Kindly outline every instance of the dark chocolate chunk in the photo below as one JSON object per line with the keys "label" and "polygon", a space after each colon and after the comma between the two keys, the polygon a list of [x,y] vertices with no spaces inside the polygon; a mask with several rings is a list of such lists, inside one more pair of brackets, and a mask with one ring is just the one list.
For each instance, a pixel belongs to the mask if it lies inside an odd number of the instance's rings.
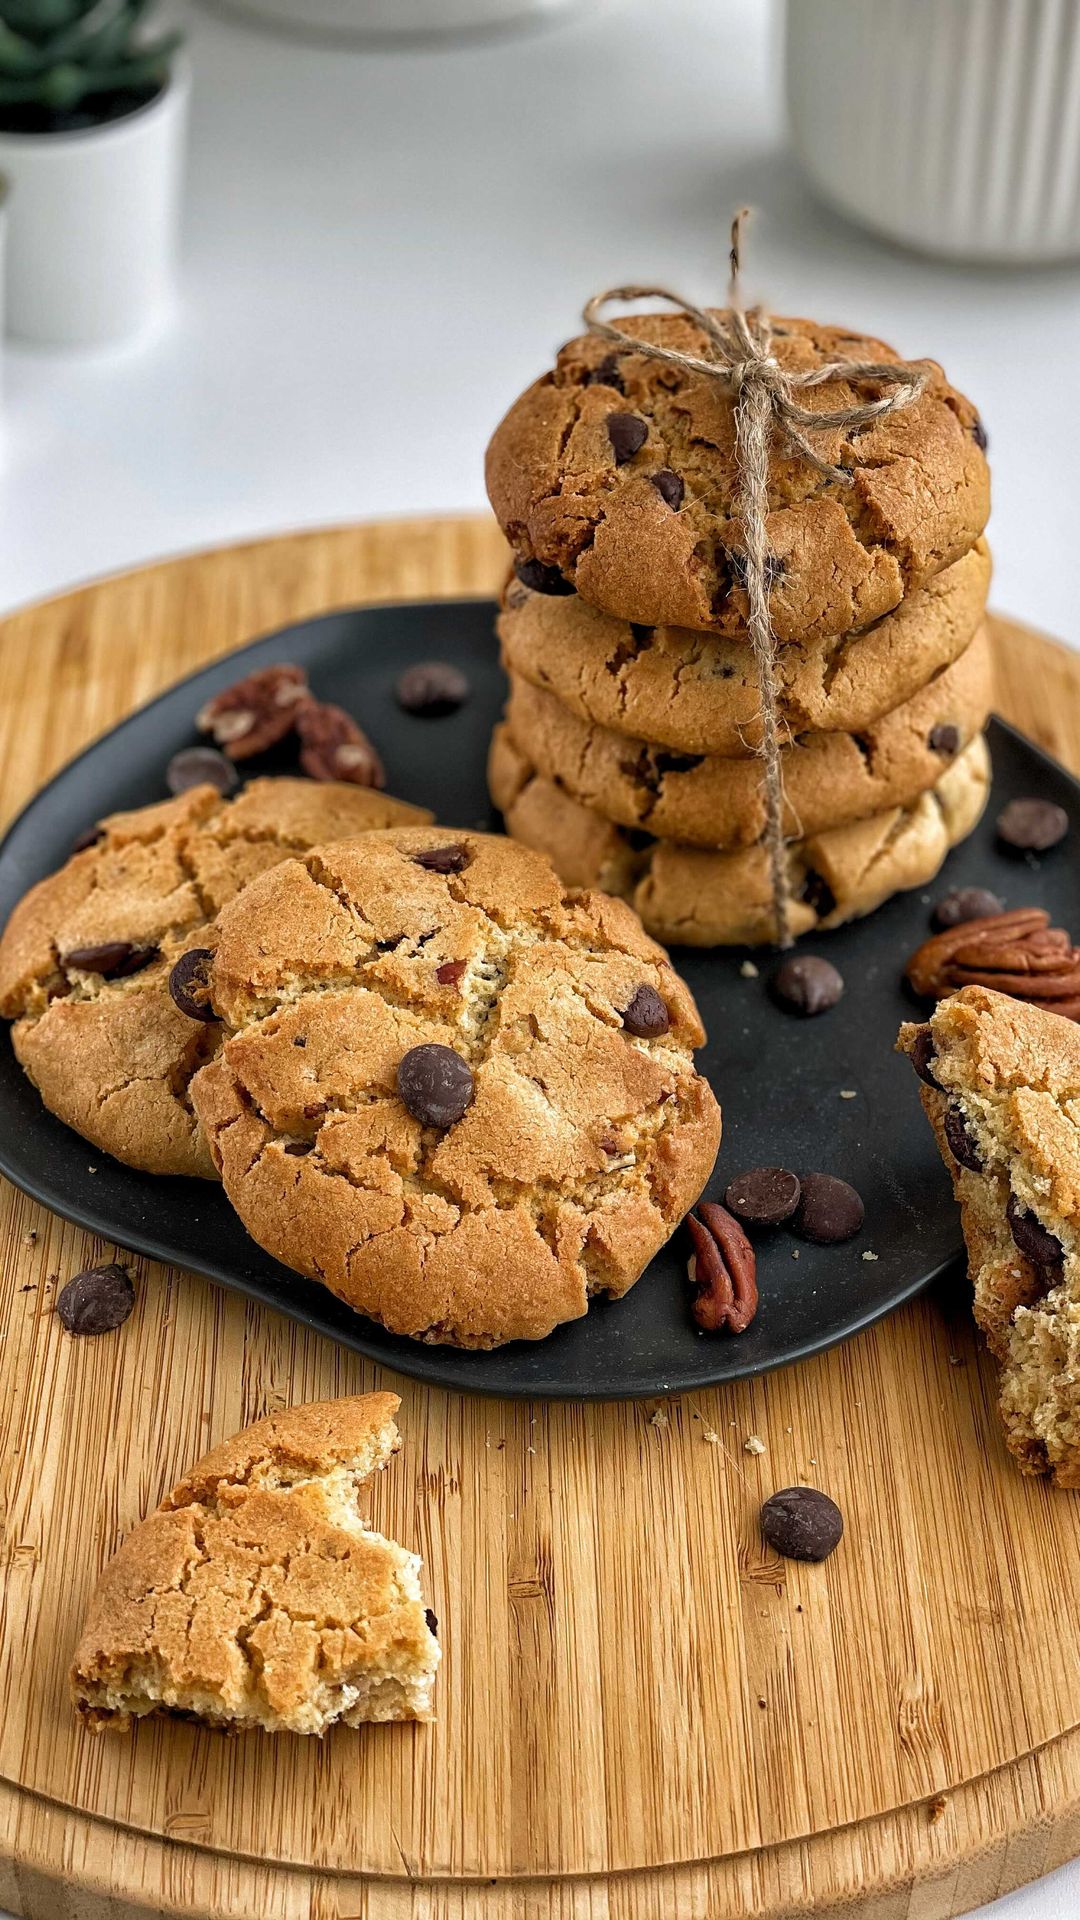
{"label": "dark chocolate chunk", "polygon": [[407,712],[417,717],[442,717],[457,711],[468,697],[470,684],[459,669],[447,662],[432,661],[417,664],[404,671],[396,683],[396,695],[400,706]]}
{"label": "dark chocolate chunk", "polygon": [[794,1231],[804,1238],[821,1245],[837,1244],[853,1237],[863,1225],[865,1210],[859,1193],[849,1183],[828,1174],[812,1173],[802,1176],[800,1199],[792,1221]]}
{"label": "dark chocolate chunk", "polygon": [[550,596],[568,596],[575,592],[572,582],[568,581],[558,567],[546,564],[536,559],[525,559],[515,562],[515,572],[518,579],[531,591]]}
{"label": "dark chocolate chunk", "polygon": [[618,355],[613,351],[584,375],[582,384],[588,386],[596,384],[609,387],[620,393],[625,393],[624,383],[618,367]]}
{"label": "dark chocolate chunk", "polygon": [[1025,1210],[1014,1194],[1009,1196],[1006,1212],[1013,1239],[1019,1250],[1039,1268],[1049,1270],[1062,1269],[1065,1251],[1058,1239],[1040,1224],[1035,1215]]}
{"label": "dark chocolate chunk", "polygon": [[677,512],[681,507],[685,494],[685,484],[681,476],[668,467],[658,470],[650,476],[651,483],[671,510]]}
{"label": "dark chocolate chunk", "polygon": [[1021,797],[1010,801],[999,815],[996,823],[999,839],[1009,848],[1019,852],[1044,852],[1057,845],[1069,831],[1069,819],[1063,808],[1052,802],[1038,797]]}
{"label": "dark chocolate chunk", "polygon": [[954,1158],[963,1167],[976,1172],[982,1172],[983,1162],[959,1105],[951,1102],[944,1114],[944,1130],[948,1144]]}
{"label": "dark chocolate chunk", "polygon": [[99,843],[104,837],[104,829],[96,824],[86,829],[76,840],[71,847],[71,854],[74,855],[86,850]]}
{"label": "dark chocolate chunk", "polygon": [[648,984],[643,983],[636,990],[622,1014],[623,1027],[636,1037],[647,1039],[658,1038],[669,1031],[671,1022],[668,1007],[658,992]]}
{"label": "dark chocolate chunk", "polygon": [[438,1620],[436,1615],[430,1607],[425,1609],[425,1620],[429,1630],[434,1637],[438,1638]]}
{"label": "dark chocolate chunk", "polygon": [[928,1025],[921,1028],[916,1036],[911,1054],[912,1064],[918,1076],[926,1084],[938,1090],[939,1084],[932,1070],[932,1063],[936,1055],[935,1043],[931,1029]]}
{"label": "dark chocolate chunk", "polygon": [[606,422],[608,436],[615,458],[616,465],[622,465],[631,459],[644,445],[648,435],[647,422],[635,413],[617,412],[609,415]]}
{"label": "dark chocolate chunk", "polygon": [[988,449],[988,435],[980,416],[976,414],[970,429],[973,438],[977,446],[984,452]]}
{"label": "dark chocolate chunk", "polygon": [[239,774],[233,762],[214,747],[197,746],[181,750],[173,755],[166,768],[165,780],[170,794],[177,795],[203,783],[212,785],[224,796],[231,794],[239,786]]}
{"label": "dark chocolate chunk", "polygon": [[836,1006],[844,990],[843,977],[831,963],[815,955],[799,954],[784,960],[773,976],[771,986],[774,997],[788,1010],[805,1017],[815,1016]]}
{"label": "dark chocolate chunk", "polygon": [[140,947],[128,942],[116,941],[71,950],[61,957],[64,967],[81,971],[97,973],[108,980],[134,974],[149,965],[158,957],[159,949],[155,947]]}
{"label": "dark chocolate chunk", "polygon": [[1003,903],[998,896],[985,888],[968,887],[953,890],[947,894],[935,905],[931,918],[931,923],[935,930],[943,931],[974,919],[994,916],[1003,911]]}
{"label": "dark chocolate chunk", "polygon": [[219,1018],[210,1003],[208,979],[209,969],[213,959],[213,950],[204,948],[194,948],[181,955],[171,970],[168,983],[170,995],[180,1011],[193,1020],[209,1023]]}
{"label": "dark chocolate chunk", "polygon": [[128,1318],[134,1307],[135,1291],[129,1273],[115,1262],[78,1272],[64,1287],[56,1299],[56,1311],[64,1327],[75,1335],[95,1335],[115,1330]]}
{"label": "dark chocolate chunk", "polygon": [[474,1096],[474,1078],[468,1063],[452,1049],[438,1043],[426,1043],[411,1049],[404,1055],[399,1065],[397,1078],[399,1095],[408,1111],[422,1126],[443,1129],[454,1125],[467,1110]]}
{"label": "dark chocolate chunk", "polygon": [[426,870],[442,875],[458,874],[469,864],[470,856],[467,846],[462,843],[452,843],[444,846],[422,851],[412,856],[412,863]]}
{"label": "dark chocolate chunk", "polygon": [[931,751],[948,758],[955,756],[961,744],[961,736],[957,725],[941,723],[935,726],[928,735],[928,745]]}
{"label": "dark chocolate chunk", "polygon": [[763,1504],[760,1514],[761,1531],[766,1541],[778,1554],[790,1559],[821,1562],[838,1546],[843,1534],[843,1520],[839,1507],[826,1495],[818,1490],[803,1486],[796,1486],[777,1491]]}
{"label": "dark chocolate chunk", "polygon": [[725,1193],[725,1203],[730,1212],[745,1224],[753,1226],[771,1226],[779,1224],[790,1218],[798,1206],[801,1190],[799,1180],[795,1174],[781,1167],[758,1167],[750,1170],[729,1183]]}
{"label": "dark chocolate chunk", "polygon": [[837,905],[836,897],[828,883],[820,873],[810,869],[806,875],[801,892],[801,899],[810,906],[820,920],[825,920],[833,913]]}

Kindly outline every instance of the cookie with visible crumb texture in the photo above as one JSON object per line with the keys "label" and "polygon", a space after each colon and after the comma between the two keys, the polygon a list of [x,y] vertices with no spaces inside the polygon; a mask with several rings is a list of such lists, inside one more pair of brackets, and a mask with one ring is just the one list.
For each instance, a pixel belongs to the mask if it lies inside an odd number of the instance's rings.
{"label": "cookie with visible crumb texture", "polygon": [[910,1055],[927,1031],[934,1049],[929,1066],[936,1085],[920,1082],[920,1094],[958,1198],[973,1288],[975,1316],[1000,1367],[1000,1408],[1008,1446],[1025,1472],[1051,1475],[1057,1487],[1080,1488],[1080,1029],[1070,1020],[981,987],[969,986],[940,1003],[927,1024],[905,1023],[897,1047]]}
{"label": "cookie with visible crumb texture", "polygon": [[[704,1034],[690,993],[624,903],[564,888],[547,859],[496,835],[431,829],[378,834],[314,851],[259,878],[221,914],[210,993],[231,1030],[218,1056],[194,1080],[191,1094],[230,1200],[250,1234],[276,1258],[321,1282],[356,1310],[413,1339],[475,1347],[546,1336],[557,1323],[583,1315],[594,1292],[623,1295],[677,1226],[711,1173],[721,1133],[718,1104],[692,1062]],[[424,1124],[399,1095],[399,1069],[406,1054],[431,1044],[454,1051],[472,1077],[472,1098],[451,1125]],[[623,1018],[642,986],[661,996],[668,1031],[642,1039]]]}
{"label": "cookie with visible crumb texture", "polygon": [[[487,488],[494,511],[519,560],[554,568],[588,603],[626,620],[737,634],[746,629],[744,536],[736,512],[738,485],[733,397],[721,382],[586,335],[563,346],[553,368],[514,402],[487,449]],[[989,476],[977,413],[929,361],[929,380],[916,402],[861,428],[812,430],[809,437],[822,460],[851,474],[849,482],[827,478],[775,438],[769,458],[767,536],[772,565],[771,615],[778,640],[802,642],[866,627],[967,551],[983,531],[989,513]],[[879,341],[803,319],[775,320],[773,351],[781,365],[807,372],[837,360],[897,361],[899,355]],[[687,315],[676,313],[623,316],[619,325],[640,339],[708,358],[707,341]],[[822,414],[862,403],[874,390],[836,377],[799,393],[800,405]]]}
{"label": "cookie with visible crumb texture", "polygon": [[189,1717],[218,1728],[321,1735],[334,1724],[432,1719],[432,1693],[441,1652],[422,1599],[419,1558],[371,1529],[358,1510],[361,1488],[401,1446],[394,1418],[400,1403],[395,1394],[377,1393],[293,1407],[258,1422],[218,1446],[197,1464],[123,1544],[101,1575],[73,1661],[70,1692],[82,1721],[92,1732],[128,1732],[142,1717]]}
{"label": "cookie with visible crumb texture", "polygon": [[[772,943],[775,929],[768,856],[762,846],[723,853],[634,834],[582,806],[536,772],[504,726],[494,735],[488,769],[492,797],[514,838],[549,854],[567,885],[594,886],[628,899],[650,933],[664,942],[702,947]],[[973,830],[985,807],[990,787],[990,761],[984,738],[974,740],[931,788],[907,808],[897,807],[786,845],[792,934],[832,928],[871,912],[895,892],[925,885],[934,878],[949,850]]]}
{"label": "cookie with visible crumb texture", "polygon": [[[93,1145],[134,1167],[153,1173],[214,1177],[213,1166],[186,1093],[192,1076],[216,1050],[221,1036],[217,1024],[193,1020],[179,1010],[168,992],[169,973],[182,952],[214,944],[213,917],[250,879],[287,856],[326,838],[429,819],[426,811],[349,784],[286,778],[254,779],[230,800],[208,784],[192,788],[173,799],[103,819],[98,840],[30,890],[15,908],[0,939],[0,1014],[12,1021],[13,1051],[48,1108]],[[109,946],[133,947],[138,970],[109,977],[65,958]]]}

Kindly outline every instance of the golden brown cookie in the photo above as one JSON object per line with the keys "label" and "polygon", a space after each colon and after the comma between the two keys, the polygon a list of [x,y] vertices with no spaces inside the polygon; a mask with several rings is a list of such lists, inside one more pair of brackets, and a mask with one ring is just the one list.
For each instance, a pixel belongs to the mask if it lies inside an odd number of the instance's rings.
{"label": "golden brown cookie", "polygon": [[399,1448],[396,1394],[377,1393],[293,1407],[254,1424],[207,1454],[124,1543],[101,1575],[72,1665],[71,1686],[76,1708],[91,1731],[125,1732],[146,1715],[192,1716],[213,1726],[320,1735],[334,1724],[432,1719],[431,1696],[441,1653],[419,1584],[420,1558],[368,1528],[359,1511],[360,1488]]}
{"label": "golden brown cookie", "polygon": [[[679,751],[734,757],[752,755],[761,744],[760,693],[752,653],[743,638],[633,623],[595,609],[576,595],[558,597],[533,591],[515,579],[506,590],[499,626],[504,663],[511,674],[553,694],[580,719]],[[793,641],[777,649],[778,714],[782,741],[814,729],[832,732],[862,730],[911,697],[964,651],[982,620],[990,575],[989,549],[983,541],[904,600],[897,610],[861,633]]]}
{"label": "golden brown cookie", "polygon": [[[765,831],[765,811],[761,759],[680,754],[582,721],[552,695],[513,677],[505,719],[511,735],[539,771],[588,808],[626,827],[695,845],[724,849],[753,845]],[[986,723],[992,696],[992,662],[986,630],[982,629],[958,659],[908,701],[858,733],[813,732],[801,736],[782,753],[786,835],[802,837],[910,802],[940,779],[941,774]]]}
{"label": "golden brown cookie", "polygon": [[[489,767],[491,793],[513,837],[550,855],[567,885],[595,886],[630,900],[649,932],[666,943],[705,946],[767,944],[776,936],[768,858],[762,846],[723,853],[633,834],[591,812],[535,772],[502,726],[494,736]],[[787,845],[791,931],[796,935],[833,927],[871,912],[895,892],[928,884],[951,848],[972,831],[982,813],[989,792],[990,766],[985,740],[980,736],[961,752],[935,785],[913,802]]]}
{"label": "golden brown cookie", "polygon": [[591,1293],[624,1294],[703,1189],[721,1136],[719,1107],[691,1057],[704,1035],[691,995],[624,903],[564,889],[547,860],[498,836],[433,829],[385,833],[314,851],[262,876],[222,912],[211,982],[214,1003],[233,1031],[192,1085],[192,1097],[231,1202],[259,1245],[397,1333],[475,1348],[539,1337],[586,1311]]}
{"label": "golden brown cookie", "polygon": [[1000,1406],[1008,1445],[1025,1472],[1050,1474],[1060,1487],[1080,1487],[1080,1030],[1074,1022],[982,987],[969,986],[939,1004],[927,1024],[906,1024],[897,1044],[917,1062],[923,1079],[920,1091],[959,1202],[974,1294],[974,1314],[1000,1366]]}
{"label": "golden brown cookie", "polygon": [[282,778],[253,780],[229,801],[210,786],[194,787],[176,798],[102,820],[97,841],[35,887],[18,903],[0,940],[0,1013],[11,1021],[15,1055],[53,1113],[103,1151],[151,1173],[213,1176],[213,1167],[187,1097],[188,1082],[219,1044],[218,1024],[194,1020],[179,1010],[168,990],[169,971],[187,949],[214,945],[213,919],[220,907],[258,873],[322,839],[428,819],[425,811],[351,784]]}
{"label": "golden brown cookie", "polygon": [[[735,510],[737,484],[732,397],[719,382],[585,336],[563,347],[553,369],[524,393],[497,428],[487,454],[487,487],[495,513],[519,559],[552,571],[529,570],[553,590],[566,581],[589,603],[626,620],[740,634],[746,625],[744,541]],[[932,375],[917,402],[857,430],[828,429],[810,434],[816,451],[828,464],[850,471],[850,483],[829,479],[776,442],[769,463],[768,542],[773,559],[772,620],[778,639],[804,641],[865,628],[969,549],[985,527],[990,504],[984,436],[974,409],[929,362]],[[776,321],[774,351],[781,364],[803,372],[836,360],[896,360],[898,356],[879,341],[802,319]],[[618,323],[635,336],[708,358],[705,338],[685,314],[650,314],[624,318]],[[868,394],[837,378],[801,392],[800,404],[823,413],[859,404]]]}

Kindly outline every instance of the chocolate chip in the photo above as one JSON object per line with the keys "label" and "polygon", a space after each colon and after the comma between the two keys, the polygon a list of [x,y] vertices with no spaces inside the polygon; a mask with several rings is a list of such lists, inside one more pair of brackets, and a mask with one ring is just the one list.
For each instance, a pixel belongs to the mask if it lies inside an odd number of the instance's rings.
{"label": "chocolate chip", "polygon": [[86,830],[76,839],[71,848],[71,854],[74,855],[86,850],[99,843],[104,837],[104,829],[99,825],[95,824]]}
{"label": "chocolate chip", "polygon": [[925,1084],[940,1090],[940,1085],[932,1071],[932,1063],[936,1056],[936,1047],[931,1029],[928,1025],[921,1028],[915,1038],[911,1054],[912,1064],[918,1076]]}
{"label": "chocolate chip", "polygon": [[566,579],[558,567],[546,564],[536,559],[526,559],[515,562],[515,575],[530,590],[544,595],[557,596],[568,596],[576,592],[572,582]]}
{"label": "chocolate chip", "polygon": [[650,476],[651,483],[669,508],[676,513],[681,507],[685,494],[685,484],[681,476],[669,468],[662,468]]}
{"label": "chocolate chip", "polygon": [[448,662],[432,661],[416,664],[402,673],[396,684],[396,694],[399,705],[407,712],[417,717],[441,717],[455,712],[467,698],[470,690],[466,676]]}
{"label": "chocolate chip", "polygon": [[468,966],[464,959],[456,959],[442,963],[436,969],[436,979],[439,984],[455,987],[459,986]]}
{"label": "chocolate chip", "polygon": [[609,414],[606,423],[607,432],[617,465],[622,465],[631,459],[645,443],[648,433],[647,423],[636,414],[623,412]]}
{"label": "chocolate chip", "polygon": [[643,983],[636,990],[621,1016],[624,1028],[636,1037],[644,1039],[658,1038],[669,1031],[671,1023],[669,1009],[659,993],[649,985]]}
{"label": "chocolate chip", "polygon": [[799,1180],[795,1174],[781,1167],[758,1167],[750,1170],[729,1183],[725,1193],[725,1204],[734,1215],[746,1224],[753,1226],[771,1226],[779,1224],[790,1218],[798,1206],[801,1190]]}
{"label": "chocolate chip", "polygon": [[620,393],[625,393],[624,383],[618,368],[618,356],[613,352],[608,355],[595,367],[588,370],[583,378],[582,384],[586,386],[597,384],[609,387]]}
{"label": "chocolate chip", "polygon": [[1020,1251],[1038,1267],[1045,1270],[1059,1269],[1063,1266],[1064,1250],[1058,1239],[1041,1225],[1035,1216],[1023,1208],[1014,1194],[1009,1196],[1006,1212],[1013,1239]]}
{"label": "chocolate chip", "polygon": [[785,960],[772,977],[771,987],[774,997],[788,1010],[805,1017],[817,1016],[836,1005],[844,990],[844,981],[838,970],[829,962],[817,956],[799,954]]}
{"label": "chocolate chip", "polygon": [[64,1287],[56,1299],[56,1312],[67,1332],[79,1335],[95,1335],[112,1331],[124,1323],[134,1308],[135,1290],[128,1272],[115,1262],[77,1273]]}
{"label": "chocolate chip", "polygon": [[785,1558],[815,1562],[823,1561],[837,1547],[843,1535],[843,1519],[839,1508],[827,1495],[815,1489],[803,1486],[795,1486],[775,1492],[762,1506],[760,1514],[761,1530],[767,1544]]}
{"label": "chocolate chip", "polygon": [[1036,797],[1022,797],[1010,801],[997,818],[997,834],[1005,846],[1020,852],[1044,852],[1057,845],[1069,831],[1069,819],[1063,808],[1049,801]]}
{"label": "chocolate chip", "polygon": [[233,762],[215,748],[198,746],[182,750],[172,756],[166,768],[165,781],[170,794],[178,795],[200,784],[213,785],[223,797],[231,794],[239,786],[239,775]]}
{"label": "chocolate chip", "polygon": [[931,918],[931,923],[935,930],[943,931],[972,920],[996,915],[1003,911],[1003,903],[997,895],[985,888],[969,887],[953,890],[947,894],[935,905]]}
{"label": "chocolate chip", "polygon": [[459,1121],[474,1098],[474,1078],[468,1063],[452,1049],[437,1043],[427,1043],[411,1049],[404,1055],[399,1065],[397,1079],[399,1095],[408,1111],[422,1126],[444,1129]]}
{"label": "chocolate chip", "polygon": [[814,1173],[802,1176],[800,1200],[793,1218],[793,1230],[801,1236],[817,1244],[828,1245],[846,1241],[858,1232],[863,1224],[865,1212],[861,1197],[849,1183],[828,1174]]}
{"label": "chocolate chip", "polygon": [[206,1023],[214,1022],[219,1016],[214,1012],[209,999],[208,972],[213,959],[213,950],[204,948],[194,948],[181,955],[170,972],[168,985],[170,994],[177,1008],[189,1018]]}
{"label": "chocolate chip", "polygon": [[835,911],[837,904],[836,898],[828,883],[820,873],[810,869],[806,875],[801,892],[801,899],[810,906],[820,920],[825,920]]}
{"label": "chocolate chip", "polygon": [[158,957],[159,949],[155,947],[140,947],[128,942],[120,941],[74,949],[62,956],[62,964],[67,969],[97,973],[108,980],[135,974],[150,964]]}
{"label": "chocolate chip", "polygon": [[284,1153],[291,1157],[300,1157],[305,1156],[312,1151],[315,1145],[315,1140],[297,1140],[288,1142],[284,1146]]}
{"label": "chocolate chip", "polygon": [[429,1630],[434,1637],[438,1638],[438,1620],[436,1615],[431,1608],[425,1608],[425,1620]]}
{"label": "chocolate chip", "polygon": [[977,446],[984,452],[988,449],[988,435],[980,416],[976,414],[970,428],[971,434]]}
{"label": "chocolate chip", "polygon": [[975,1172],[982,1172],[983,1161],[958,1104],[952,1103],[946,1109],[944,1117],[944,1130],[949,1147],[955,1160],[964,1167]]}
{"label": "chocolate chip", "polygon": [[422,851],[412,856],[412,863],[426,870],[442,875],[458,874],[469,864],[470,856],[468,847],[462,843],[452,843],[444,846]]}
{"label": "chocolate chip", "polygon": [[960,730],[953,724],[938,724],[931,731],[928,737],[928,748],[943,757],[953,757],[957,752],[961,743]]}

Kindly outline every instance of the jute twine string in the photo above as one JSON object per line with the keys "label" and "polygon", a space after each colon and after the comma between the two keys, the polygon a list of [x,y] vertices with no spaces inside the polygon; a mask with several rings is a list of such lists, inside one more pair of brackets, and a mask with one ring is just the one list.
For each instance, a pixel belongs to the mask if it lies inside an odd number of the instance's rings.
{"label": "jute twine string", "polygon": [[[736,512],[743,531],[749,636],[760,689],[766,831],[777,945],[790,947],[790,891],[783,830],[783,776],[777,717],[776,648],[769,605],[770,565],[767,532],[769,460],[774,438],[825,477],[850,486],[852,472],[821,459],[806,434],[826,429],[854,429],[912,404],[924,389],[929,369],[908,363],[834,360],[806,372],[783,367],[772,354],[772,324],[761,308],[745,309],[740,288],[742,240],[749,209],[736,214],[731,231],[729,312],[708,312],[663,286],[630,285],[608,290],[589,299],[583,313],[588,330],[624,349],[715,380],[733,395],[735,405],[736,459],[739,483]],[[642,339],[599,317],[607,304],[656,298],[681,311],[700,328],[708,343],[708,359]],[[828,411],[810,411],[799,403],[799,393],[839,378],[856,387],[873,382],[887,389],[870,400]]]}

